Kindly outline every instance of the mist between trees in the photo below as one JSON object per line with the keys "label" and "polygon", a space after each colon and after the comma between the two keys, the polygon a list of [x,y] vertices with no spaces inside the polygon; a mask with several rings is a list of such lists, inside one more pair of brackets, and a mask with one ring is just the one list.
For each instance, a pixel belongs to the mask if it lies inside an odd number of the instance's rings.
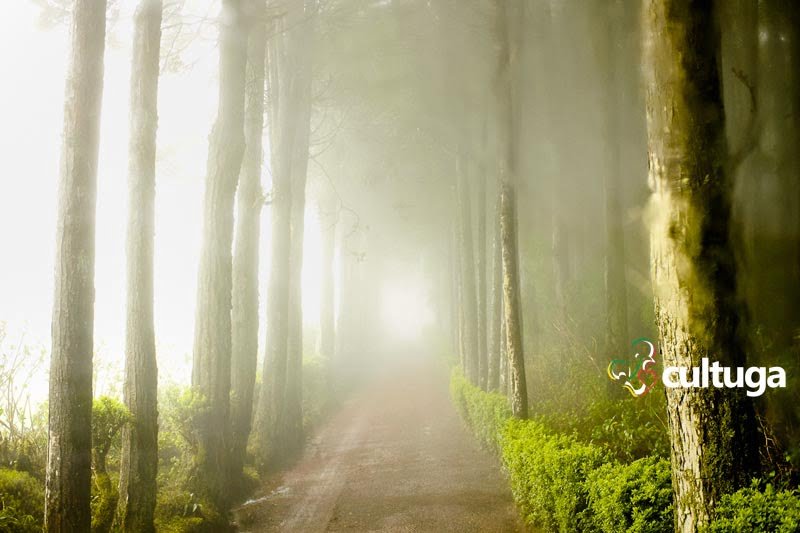
{"label": "mist between trees", "polygon": [[[448,388],[457,411],[495,466],[524,523],[537,531],[796,531],[800,528],[798,375],[800,371],[800,5],[790,0],[191,0],[29,0],[10,3],[0,22],[0,57],[8,81],[0,86],[0,294],[0,531],[272,531],[268,512],[240,506],[279,497],[266,488],[302,469],[310,438],[323,447],[332,433],[357,434],[364,423],[344,417],[371,387],[384,388],[389,429],[396,409],[391,390],[411,384],[434,397]],[[653,376],[667,367],[783,368],[786,380],[752,397],[744,387],[666,387],[641,372],[641,338],[657,346]],[[283,527],[302,531],[301,512],[278,499]],[[480,523],[480,506],[466,506],[463,523]],[[425,530],[410,503],[407,527]],[[381,530],[376,521],[343,529]],[[453,431],[454,444],[472,437]]]}

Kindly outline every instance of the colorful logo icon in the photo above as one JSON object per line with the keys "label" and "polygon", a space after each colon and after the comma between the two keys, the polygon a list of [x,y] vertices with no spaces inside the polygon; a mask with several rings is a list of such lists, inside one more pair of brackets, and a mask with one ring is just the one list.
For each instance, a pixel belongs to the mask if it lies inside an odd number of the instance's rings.
{"label": "colorful logo icon", "polygon": [[615,359],[610,362],[607,368],[607,374],[612,381],[621,382],[623,387],[634,397],[642,397],[652,390],[660,378],[655,370],[657,346],[645,337],[636,339],[632,343],[632,347],[640,347],[634,356],[633,360],[621,359]]}

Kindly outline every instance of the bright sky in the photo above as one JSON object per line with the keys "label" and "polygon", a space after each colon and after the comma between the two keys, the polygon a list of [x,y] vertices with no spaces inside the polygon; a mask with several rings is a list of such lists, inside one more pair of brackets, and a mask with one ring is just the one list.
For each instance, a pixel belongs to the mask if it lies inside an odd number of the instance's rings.
{"label": "bright sky", "polygon": [[[53,281],[53,264],[57,181],[62,127],[64,80],[68,43],[67,28],[41,29],[36,7],[26,0],[15,0],[4,6],[4,15],[0,20],[0,72],[5,73],[0,88],[0,293],[0,317],[17,335],[24,330],[27,339],[49,347]],[[163,76],[160,83],[156,223],[156,327],[160,372],[166,380],[188,380],[193,331],[197,266],[201,234],[201,208],[206,161],[207,140],[215,113],[217,56],[213,39],[198,40],[187,52],[187,63],[193,62],[193,69]],[[131,12],[123,11],[107,47],[98,184],[95,340],[97,365],[122,369],[124,337],[125,271],[125,228],[127,213],[127,157],[131,22]],[[306,224],[305,268],[303,274],[305,318],[314,329],[318,321],[319,231],[312,209]],[[262,278],[261,301],[263,309],[269,257],[269,210],[265,208],[262,229]],[[203,16],[208,10],[209,0],[187,1],[187,8]],[[133,2],[120,2],[124,9],[132,9]],[[98,383],[99,394],[106,385]]]}

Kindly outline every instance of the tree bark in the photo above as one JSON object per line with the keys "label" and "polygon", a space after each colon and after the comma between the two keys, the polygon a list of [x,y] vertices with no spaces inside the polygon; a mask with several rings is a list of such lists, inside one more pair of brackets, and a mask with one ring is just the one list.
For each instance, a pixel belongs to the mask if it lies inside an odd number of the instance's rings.
{"label": "tree bark", "polygon": [[459,220],[459,235],[461,287],[461,306],[463,315],[462,328],[462,340],[461,347],[463,351],[461,357],[464,364],[464,370],[465,374],[473,384],[477,385],[479,380],[477,296],[476,291],[475,257],[473,244],[470,187],[463,160],[464,155],[459,155],[457,162],[457,185]]}
{"label": "tree bark", "polygon": [[316,0],[305,0],[303,25],[292,30],[295,34],[290,52],[292,67],[297,69],[298,85],[295,96],[297,100],[296,112],[291,117],[298,122],[297,138],[292,154],[292,195],[289,306],[288,362],[286,378],[286,404],[288,423],[287,442],[291,453],[299,452],[303,439],[303,386],[302,382],[303,342],[302,279],[305,203],[310,136],[310,124],[312,108],[312,58],[316,4]]}
{"label": "tree bark", "polygon": [[52,323],[52,348],[49,385],[49,413],[45,503],[45,530],[49,532],[84,533],[90,530],[91,452],[92,374],[94,308],[95,222],[97,169],[101,107],[103,87],[106,11],[106,0],[75,0],[73,7],[70,61],[67,75],[56,236],[55,287]]}
{"label": "tree bark", "polygon": [[241,477],[250,432],[253,409],[253,398],[258,356],[258,333],[259,281],[258,276],[261,211],[263,203],[263,192],[261,186],[261,176],[263,157],[263,145],[266,44],[266,4],[264,0],[251,0],[249,16],[254,20],[248,39],[244,129],[245,147],[237,195],[237,207],[238,211],[233,264],[232,324],[231,428],[231,474],[234,480]]}
{"label": "tree bark", "polygon": [[[651,196],[651,263],[656,315],[665,366],[697,367],[702,357],[718,360],[725,366],[746,366],[740,319],[742,308],[736,298],[736,269],[729,239],[730,207],[730,186],[724,170],[728,155],[724,132],[724,117],[716,59],[720,42],[710,3],[698,3],[687,0],[647,0],[643,13],[644,18],[646,91]],[[666,390],[670,432],[676,531],[694,532],[713,518],[715,506],[721,495],[748,483],[757,461],[753,407],[742,389],[678,388]]]}
{"label": "tree bark", "polygon": [[198,279],[192,384],[207,402],[207,416],[198,430],[200,445],[197,459],[197,491],[207,496],[224,510],[229,502],[228,458],[231,369],[232,243],[233,239],[234,199],[244,152],[244,114],[247,44],[247,28],[243,0],[223,0],[220,22],[219,105],[217,119],[210,136],[204,207],[203,239]]}
{"label": "tree bark", "polygon": [[496,12],[497,68],[495,84],[501,141],[499,199],[500,209],[499,214],[503,280],[503,312],[505,323],[505,337],[509,374],[509,392],[512,414],[515,418],[525,419],[528,415],[527,389],[522,338],[522,315],[520,294],[519,263],[517,240],[516,183],[516,145],[517,139],[513,108],[511,40],[508,29],[506,6],[504,0],[496,0]]}
{"label": "tree bark", "polygon": [[122,427],[122,450],[119,487],[119,527],[120,531],[150,533],[155,531],[153,520],[156,501],[156,481],[158,456],[157,368],[154,327],[153,270],[154,264],[156,140],[158,121],[158,86],[160,62],[160,48],[163,5],[161,0],[142,0],[135,13],[131,83],[131,134],[129,148],[129,205],[127,235],[127,303],[124,402],[132,416],[132,422]]}
{"label": "tree bark", "polygon": [[273,23],[267,49],[269,107],[267,112],[270,134],[272,179],[270,212],[271,220],[271,262],[268,290],[269,299],[267,304],[266,323],[267,340],[263,368],[262,389],[259,395],[256,423],[256,449],[258,466],[261,471],[278,460],[279,451],[286,447],[279,439],[285,434],[285,380],[287,365],[291,215],[292,184],[291,179],[291,148],[295,134],[296,122],[283,108],[283,102],[290,98],[296,84],[295,76],[281,77],[285,47],[284,20]]}
{"label": "tree bark", "polygon": [[477,310],[477,335],[478,345],[477,349],[478,361],[478,384],[482,389],[487,390],[488,372],[487,331],[487,300],[486,277],[487,267],[486,238],[486,173],[482,172],[478,177],[477,204],[476,244],[477,248],[476,258]]}
{"label": "tree bark", "polygon": [[491,314],[491,320],[489,324],[488,363],[487,391],[495,391],[499,389],[501,382],[501,370],[505,366],[500,364],[503,354],[501,348],[502,340],[503,288],[502,259],[502,246],[500,238],[500,203],[498,200],[495,210],[495,222],[493,258],[491,293],[492,297]]}

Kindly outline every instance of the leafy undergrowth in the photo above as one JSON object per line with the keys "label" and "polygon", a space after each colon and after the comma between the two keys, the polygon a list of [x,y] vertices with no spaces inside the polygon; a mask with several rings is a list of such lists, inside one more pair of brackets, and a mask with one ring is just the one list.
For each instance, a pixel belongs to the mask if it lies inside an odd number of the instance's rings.
{"label": "leafy undergrowth", "polygon": [[[508,474],[513,495],[520,511],[527,523],[547,532],[657,533],[673,531],[673,502],[670,464],[666,456],[666,435],[658,435],[659,429],[636,411],[630,400],[606,400],[597,402],[580,414],[551,411],[530,420],[513,420],[503,395],[485,392],[469,383],[457,369],[452,376],[450,386],[452,400],[461,417],[483,447],[499,455]],[[755,532],[800,532],[800,492],[787,490],[777,491],[769,484],[762,486],[754,482],[754,486],[723,497],[718,507],[716,520],[706,528],[706,533]],[[639,432],[636,423],[644,423]]]}

